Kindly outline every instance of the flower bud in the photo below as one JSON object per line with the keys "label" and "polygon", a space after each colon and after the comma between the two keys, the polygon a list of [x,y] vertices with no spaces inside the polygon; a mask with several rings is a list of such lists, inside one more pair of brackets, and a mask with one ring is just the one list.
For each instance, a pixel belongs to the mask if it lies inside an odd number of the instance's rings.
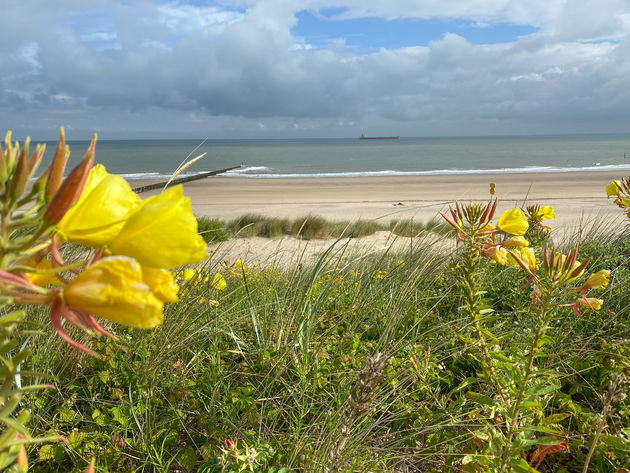
{"label": "flower bud", "polygon": [[30,138],[26,138],[22,151],[17,159],[17,163],[9,186],[9,196],[14,201],[20,197],[24,191],[28,179],[29,171],[28,149],[29,151]]}
{"label": "flower bud", "polygon": [[46,186],[45,195],[48,200],[56,193],[60,186],[67,161],[70,154],[69,148],[65,142],[65,132],[63,126],[60,129],[60,135],[54,157],[50,167],[50,174]]}
{"label": "flower bud", "polygon": [[74,168],[63,182],[51,201],[44,215],[44,221],[51,225],[57,224],[63,217],[73,204],[77,201],[81,194],[90,169],[94,160],[94,153],[91,152]]}

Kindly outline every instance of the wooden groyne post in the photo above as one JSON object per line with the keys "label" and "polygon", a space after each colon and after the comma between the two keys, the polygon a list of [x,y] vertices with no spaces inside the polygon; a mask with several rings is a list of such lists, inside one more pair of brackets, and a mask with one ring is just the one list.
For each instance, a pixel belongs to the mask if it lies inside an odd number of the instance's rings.
{"label": "wooden groyne post", "polygon": [[193,176],[191,176],[174,179],[171,181],[164,181],[157,183],[142,186],[132,189],[135,193],[140,193],[151,190],[162,188],[193,181],[221,174],[242,167],[241,165],[232,167],[208,172],[201,173]]}

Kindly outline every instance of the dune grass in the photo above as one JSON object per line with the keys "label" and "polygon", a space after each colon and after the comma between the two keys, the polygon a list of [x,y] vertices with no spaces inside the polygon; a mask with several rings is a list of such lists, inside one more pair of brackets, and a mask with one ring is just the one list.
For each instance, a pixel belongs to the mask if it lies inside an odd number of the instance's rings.
{"label": "dune grass", "polygon": [[246,214],[230,221],[225,222],[207,217],[198,217],[200,233],[208,243],[225,241],[231,237],[238,238],[248,238],[255,237],[276,238],[286,236],[292,236],[303,240],[320,239],[336,239],[343,235],[353,238],[368,236],[380,231],[390,231],[396,235],[407,237],[411,236],[417,237],[423,233],[430,232],[445,235],[449,230],[443,222],[432,220],[425,223],[411,219],[407,220],[395,220],[388,222],[383,222],[376,220],[333,221],[317,215],[309,215],[304,217],[293,219],[270,217],[254,214]]}
{"label": "dune grass", "polygon": [[[337,242],[313,265],[298,264],[288,269],[212,262],[197,270],[197,276],[182,282],[182,301],[168,306],[164,326],[149,332],[114,327],[118,340],[82,339],[104,356],[99,359],[84,356],[47,332],[34,336],[32,359],[45,375],[40,380],[56,380],[57,390],[25,399],[34,416],[31,427],[37,434],[53,431],[65,436],[68,443],[42,446],[30,452],[32,472],[82,471],[90,458],[96,457],[97,471],[286,472],[465,472],[465,458],[481,449],[480,408],[467,395],[484,363],[470,334],[470,321],[461,315],[458,282],[462,254],[443,255],[418,238],[405,253],[343,254],[346,239]],[[553,428],[568,436],[568,449],[544,456],[538,472],[580,472],[602,411],[612,375],[623,372],[630,346],[630,238],[625,234],[610,236],[581,234],[581,259],[591,258],[589,270],[612,269],[611,284],[600,294],[606,304],[598,314],[591,311],[576,318],[567,308],[552,329],[545,357],[539,368],[557,372],[558,391],[547,395],[541,412],[558,413]],[[496,354],[519,354],[532,323],[531,298],[526,275],[516,269],[485,262],[479,277],[495,313],[487,323],[494,337]],[[614,403],[610,426],[590,461],[591,471],[612,472],[628,467],[629,403],[623,399]],[[313,237],[329,226],[314,218],[291,222],[291,231]],[[244,218],[230,228],[241,230],[272,222],[268,219]],[[217,271],[227,279],[224,292],[211,285]],[[289,228],[287,222],[275,222],[269,228]],[[45,321],[45,315],[33,311],[32,320]],[[236,443],[230,451],[226,438]]]}

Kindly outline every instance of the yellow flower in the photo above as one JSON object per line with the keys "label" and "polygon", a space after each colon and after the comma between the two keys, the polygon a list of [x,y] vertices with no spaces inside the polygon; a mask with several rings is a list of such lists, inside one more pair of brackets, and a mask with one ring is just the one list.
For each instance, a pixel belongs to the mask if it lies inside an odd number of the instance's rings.
{"label": "yellow flower", "polygon": [[172,188],[156,196],[146,199],[135,213],[130,216],[118,236],[111,242],[110,247],[113,253],[132,257],[136,259],[144,266],[164,268],[168,269],[187,264],[198,262],[207,258],[206,245],[203,239],[197,232],[197,222],[192,212],[190,199],[184,197],[181,185]]}
{"label": "yellow flower", "polygon": [[550,219],[555,219],[555,214],[554,210],[552,206],[541,206],[536,213],[536,217],[537,221],[540,221]]}
{"label": "yellow flower", "polygon": [[182,277],[184,281],[189,281],[196,277],[197,273],[196,271],[191,268],[185,268],[182,274]]}
{"label": "yellow flower", "polygon": [[533,249],[529,247],[525,247],[527,248],[522,248],[520,256],[522,260],[533,273],[537,268],[536,259],[535,254]]}
{"label": "yellow flower", "polygon": [[[53,266],[51,260],[43,259],[36,263],[35,261],[35,257],[31,257],[21,263],[22,265],[31,267],[35,269],[35,272],[25,272],[24,275],[29,282],[42,287],[48,285],[58,286],[62,285],[61,281],[56,276],[56,272],[47,272],[53,269]],[[46,272],[40,272],[40,270],[44,271]]]}
{"label": "yellow flower", "polygon": [[502,213],[499,218],[497,225],[497,229],[513,235],[523,235],[527,230],[529,226],[524,213],[520,208],[513,208]]}
{"label": "yellow flower", "polygon": [[509,248],[524,247],[529,245],[529,241],[527,240],[522,236],[514,236],[510,238],[505,240],[501,243],[501,247]]}
{"label": "yellow flower", "polygon": [[588,297],[590,298],[582,299],[582,298],[577,301],[579,307],[587,307],[592,309],[596,311],[600,310],[604,301],[601,299],[596,298],[592,298]]}
{"label": "yellow flower", "polygon": [[132,191],[128,183],[120,176],[109,174],[103,165],[98,165],[90,170],[84,189],[77,203],[72,207],[68,211],[57,225],[58,232],[66,239],[82,245],[94,248],[105,246],[121,231],[129,214],[137,208],[141,201],[140,197]]}
{"label": "yellow flower", "polygon": [[226,280],[225,279],[220,273],[216,273],[210,285],[210,286],[219,290],[224,290],[227,286]]}
{"label": "yellow flower", "polygon": [[528,247],[517,249],[512,250],[507,253],[506,262],[508,266],[521,266],[512,255],[513,254],[522,262],[529,271],[531,273],[535,272],[537,268],[536,260],[534,252],[532,248]]}
{"label": "yellow flower", "polygon": [[173,278],[172,274],[168,271],[163,269],[157,268],[143,267],[143,280],[149,287],[151,291],[157,298],[163,302],[177,302],[178,300],[177,294],[179,290],[179,287]]}
{"label": "yellow flower", "polygon": [[604,188],[609,199],[612,196],[619,196],[621,191],[621,182],[618,180],[614,180]]}
{"label": "yellow flower", "polygon": [[163,321],[163,304],[144,281],[142,268],[139,263],[131,258],[118,256],[103,258],[87,269],[66,285],[62,292],[63,301],[71,309],[80,310],[106,319],[116,323],[138,328],[150,328],[160,325]]}
{"label": "yellow flower", "polygon": [[609,282],[610,270],[603,269],[591,275],[581,288],[588,290],[594,288],[598,288],[607,286]]}
{"label": "yellow flower", "polygon": [[502,265],[506,264],[508,254],[506,250],[498,246],[491,246],[486,248],[481,251],[482,255],[493,261]]}

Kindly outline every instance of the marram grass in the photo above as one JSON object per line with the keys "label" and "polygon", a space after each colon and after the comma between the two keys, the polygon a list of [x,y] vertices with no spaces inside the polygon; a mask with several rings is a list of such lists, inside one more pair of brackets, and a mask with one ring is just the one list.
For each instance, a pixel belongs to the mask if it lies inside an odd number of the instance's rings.
{"label": "marram grass", "polygon": [[310,215],[294,219],[271,217],[254,214],[246,214],[226,222],[208,217],[198,217],[199,231],[207,243],[225,241],[231,237],[240,238],[262,237],[271,238],[290,236],[305,240],[316,239],[334,239],[344,236],[358,238],[371,235],[380,231],[389,231],[396,235],[406,237],[417,237],[428,232],[444,235],[450,233],[450,229],[445,222],[434,220],[423,222],[412,219],[383,222],[376,220],[329,220],[317,215]]}

